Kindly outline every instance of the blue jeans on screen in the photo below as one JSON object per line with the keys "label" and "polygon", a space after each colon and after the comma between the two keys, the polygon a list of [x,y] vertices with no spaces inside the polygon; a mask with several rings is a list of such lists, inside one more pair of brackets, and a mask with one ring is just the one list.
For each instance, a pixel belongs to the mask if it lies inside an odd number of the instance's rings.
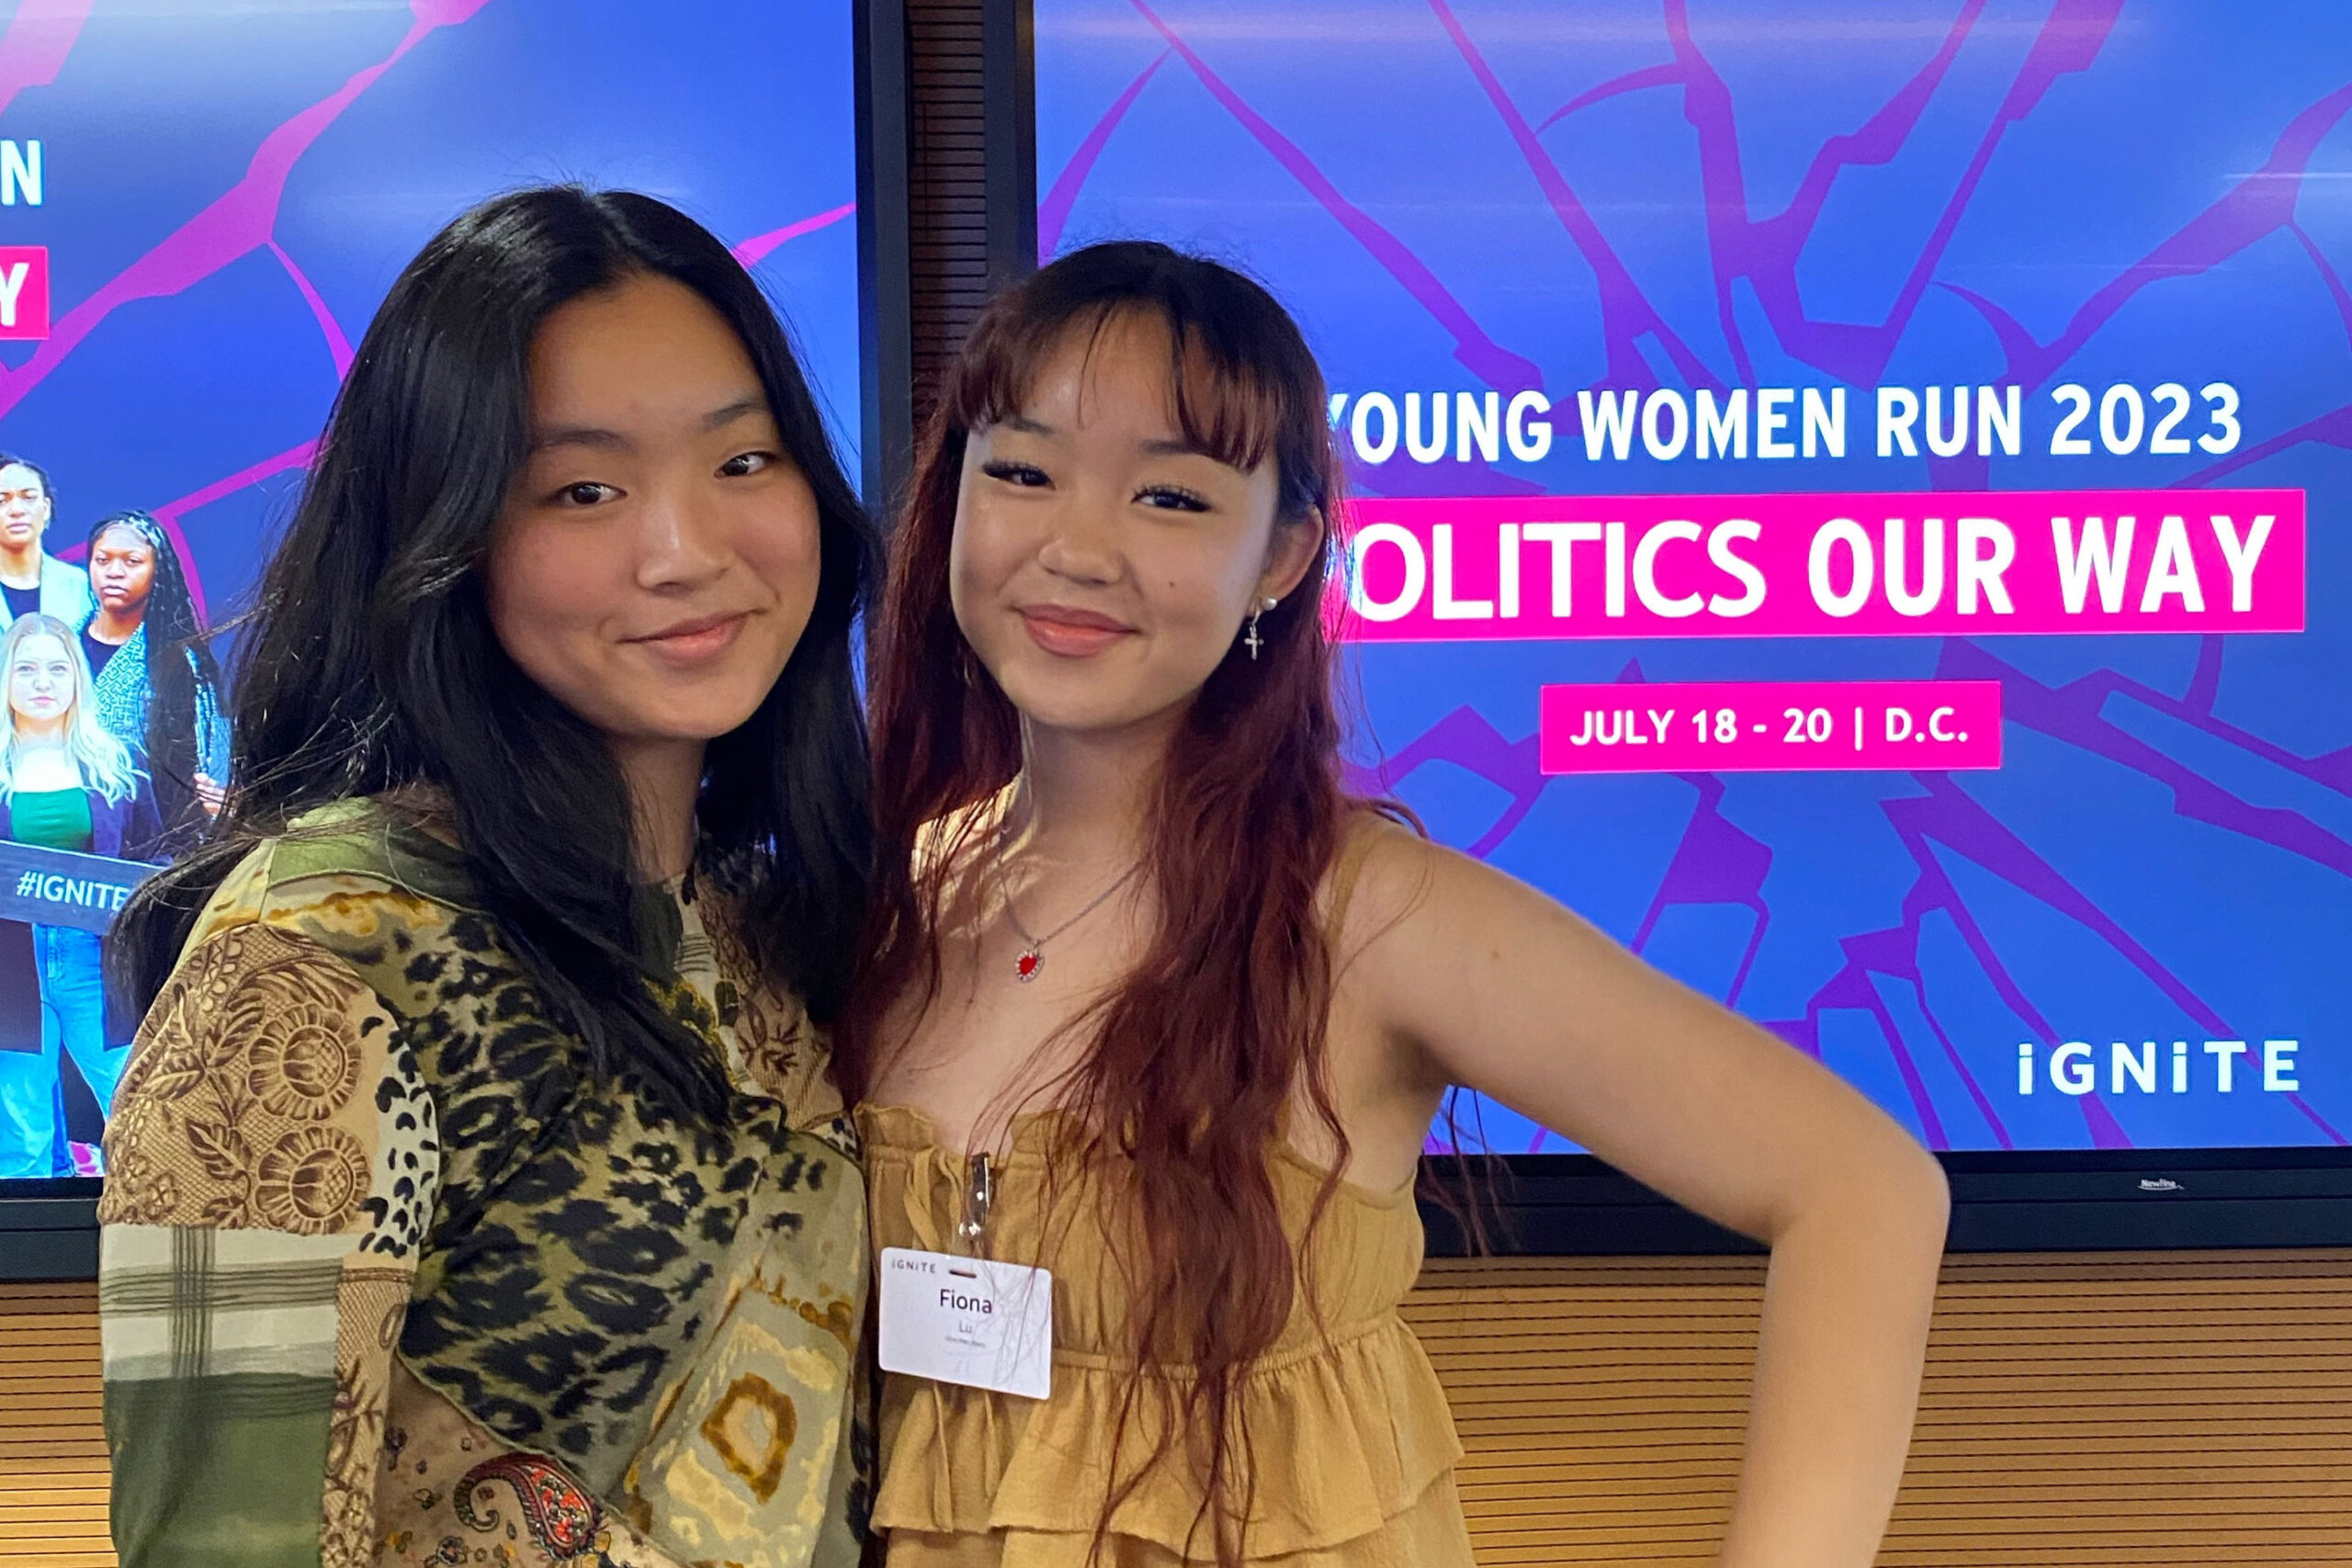
{"label": "blue jeans on screen", "polygon": [[40,988],[42,1024],[40,1052],[0,1052],[0,1178],[70,1176],[74,1170],[64,1142],[60,1082],[62,1056],[70,1055],[103,1111],[108,1111],[129,1055],[129,1044],[113,1044],[106,1037],[100,939],[95,933],[68,927],[34,926],[33,936]]}

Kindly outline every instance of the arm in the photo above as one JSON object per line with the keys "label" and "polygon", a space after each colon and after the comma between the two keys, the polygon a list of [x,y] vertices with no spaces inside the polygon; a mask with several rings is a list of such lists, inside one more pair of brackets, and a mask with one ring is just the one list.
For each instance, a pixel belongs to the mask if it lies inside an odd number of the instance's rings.
{"label": "arm", "polygon": [[197,775],[193,782],[196,795],[209,816],[217,816],[223,802],[231,759],[230,725],[221,709],[215,683],[207,676],[193,647],[186,651],[195,675]]}
{"label": "arm", "polygon": [[151,774],[142,771],[137,774],[133,794],[126,804],[121,848],[127,858],[161,861],[165,858],[163,842],[165,827]]}
{"label": "arm", "polygon": [[1746,1458],[1722,1562],[1728,1568],[1862,1568],[1873,1560],[1893,1504],[1910,1436],[1949,1201],[1940,1168],[1895,1123],[1811,1058],[1653,970],[1550,899],[1477,863],[1400,833],[1387,833],[1368,862],[1350,931],[1365,932],[1347,971],[1399,1056],[1396,1081],[1467,1085],[1573,1138],[1639,1180],[1772,1248]]}
{"label": "arm", "polygon": [[221,1568],[338,1568],[374,1561],[373,1502],[393,1351],[438,1173],[433,1111],[411,1055],[374,992],[317,943],[271,926],[238,925],[206,935],[187,953],[142,1025],[106,1138],[109,1179],[101,1203],[101,1319],[115,1541],[125,1568],[220,1564]]}

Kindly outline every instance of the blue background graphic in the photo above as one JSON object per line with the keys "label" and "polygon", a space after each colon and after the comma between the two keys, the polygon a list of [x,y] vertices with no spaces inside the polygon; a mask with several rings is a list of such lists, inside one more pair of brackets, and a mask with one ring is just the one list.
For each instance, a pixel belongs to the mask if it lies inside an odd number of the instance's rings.
{"label": "blue background graphic", "polygon": [[[556,179],[639,189],[678,204],[747,256],[792,327],[853,475],[858,397],[850,6],[842,0],[706,0],[684,11],[614,0],[423,0],[324,6],[290,0],[51,4],[0,9],[6,51],[55,60],[54,75],[0,98],[0,137],[43,142],[45,203],[0,209],[0,243],[49,246],[53,276],[51,343],[0,343],[0,443],[49,467],[61,497],[51,541],[60,551],[101,514],[136,505],[179,525],[214,619],[238,602],[300,476],[300,450],[317,436],[346,360],[392,277],[437,228],[488,194]],[[87,333],[66,344],[79,309]]]}
{"label": "blue background graphic", "polygon": [[[1662,966],[1813,1052],[1939,1148],[2342,1145],[2352,1106],[2352,560],[2342,519],[2352,470],[2352,8],[2290,0],[2249,12],[2188,0],[1035,0],[1041,250],[1139,233],[1207,251],[1263,276],[1299,315],[1337,392],[1545,391],[1559,437],[1543,462],[1353,464],[1361,491],[1393,495],[2281,486],[2309,492],[2308,631],[2294,635],[1452,644],[1364,648],[1359,778],[1403,795],[1442,838],[1552,892]],[[1997,773],[1537,774],[1537,691],[1545,682],[1938,677],[2003,681],[2006,760]],[[1849,387],[1849,456],[1811,461],[1589,461],[1576,419],[1577,388]],[[2054,386],[2220,382],[2239,391],[2245,439],[2227,455],[2052,457]],[[2012,384],[2025,389],[2021,455],[1875,457],[1872,388]],[[2115,1089],[2109,1043],[2190,1041],[2192,1092]],[[2222,1095],[2204,1040],[2295,1038],[2297,1092],[2265,1092],[2245,1065]],[[2046,1055],[2070,1039],[2094,1046],[2095,1093],[2056,1093]],[[1512,1152],[1569,1146],[1499,1107],[1483,1108],[1488,1143]],[[2020,1042],[2044,1065],[2030,1096],[2017,1091]]]}
{"label": "blue background graphic", "polygon": [[[0,244],[48,247],[52,321],[46,342],[0,342],[0,447],[44,465],[56,486],[48,547],[77,563],[91,523],[126,507],[154,512],[173,533],[208,618],[217,626],[240,608],[294,493],[350,355],[393,276],[434,232],[474,202],[500,191],[561,179],[643,191],[678,205],[731,244],[781,308],[849,473],[859,472],[853,72],[848,0],[697,0],[690,6],[601,0],[0,0],[0,139],[41,144],[42,201],[0,206]],[[95,1151],[76,1146],[76,1168],[95,1171]],[[85,1094],[74,1136],[93,1132]],[[0,996],[14,1018],[29,998]]]}

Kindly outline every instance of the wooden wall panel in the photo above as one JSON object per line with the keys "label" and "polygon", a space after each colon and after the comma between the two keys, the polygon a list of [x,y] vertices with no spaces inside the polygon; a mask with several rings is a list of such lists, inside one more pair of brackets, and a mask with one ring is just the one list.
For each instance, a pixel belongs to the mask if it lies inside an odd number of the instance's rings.
{"label": "wooden wall panel", "polygon": [[[2352,1563],[2352,1251],[1953,1258],[1945,1266],[1919,1418],[1905,1482],[1880,1562],[1886,1568],[2132,1568],[2145,1564]],[[1760,1258],[1435,1261],[1408,1311],[1452,1395],[1468,1456],[1461,1477],[1483,1564],[1707,1564],[1721,1537],[1744,1427],[1764,1269]]]}
{"label": "wooden wall panel", "polygon": [[0,1284],[0,1568],[112,1568],[116,1561],[107,1535],[107,1456],[99,1413],[99,1371],[96,1283]]}
{"label": "wooden wall panel", "polygon": [[[1955,1258],[1944,1271],[1917,1436],[1884,1552],[1883,1568],[2119,1568],[2352,1563],[2352,1251]],[[1668,1258],[1435,1261],[1408,1309],[1449,1391],[1468,1454],[1461,1478],[1482,1565],[1703,1565],[1719,1540],[1741,1442],[1763,1276],[1760,1259]],[[0,1568],[93,1568],[114,1562],[105,1541],[105,1450],[99,1420],[95,1288],[87,1284],[0,1287]]]}
{"label": "wooden wall panel", "polygon": [[910,62],[910,302],[915,427],[919,431],[930,410],[937,374],[956,348],[985,299],[989,284],[986,125],[982,64],[984,23],[982,0],[907,0],[905,10]]}

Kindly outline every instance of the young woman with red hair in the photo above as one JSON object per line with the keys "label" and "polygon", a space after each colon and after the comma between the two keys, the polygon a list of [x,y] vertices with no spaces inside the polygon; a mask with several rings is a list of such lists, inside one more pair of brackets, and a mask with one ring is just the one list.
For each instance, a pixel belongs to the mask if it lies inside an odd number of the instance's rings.
{"label": "young woman with red hair", "polygon": [[[1875,1554],[1909,1434],[1947,1201],[1939,1169],[1894,1124],[1810,1059],[1649,969],[1549,898],[1423,838],[1343,787],[1323,604],[1337,476],[1320,376],[1295,326],[1266,291],[1229,270],[1153,244],[1124,242],[1075,252],[999,297],[978,322],[925,432],[878,632],[872,690],[880,840],[876,926],[838,1066],[867,1100],[862,1112],[876,1244],[1051,1269],[1050,1393],[1044,1399],[893,1372],[885,1392],[880,1527],[893,1566],[1454,1565],[1472,1560],[1452,1470],[1460,1451],[1441,1387],[1396,1310],[1422,1256],[1412,1187],[1426,1131],[1450,1086],[1470,1087],[1566,1134],[1653,1187],[1773,1248],[1747,1461],[1722,1561],[1744,1568],[1859,1568]],[[885,1267],[883,1359],[930,1331],[894,1305]]]}

